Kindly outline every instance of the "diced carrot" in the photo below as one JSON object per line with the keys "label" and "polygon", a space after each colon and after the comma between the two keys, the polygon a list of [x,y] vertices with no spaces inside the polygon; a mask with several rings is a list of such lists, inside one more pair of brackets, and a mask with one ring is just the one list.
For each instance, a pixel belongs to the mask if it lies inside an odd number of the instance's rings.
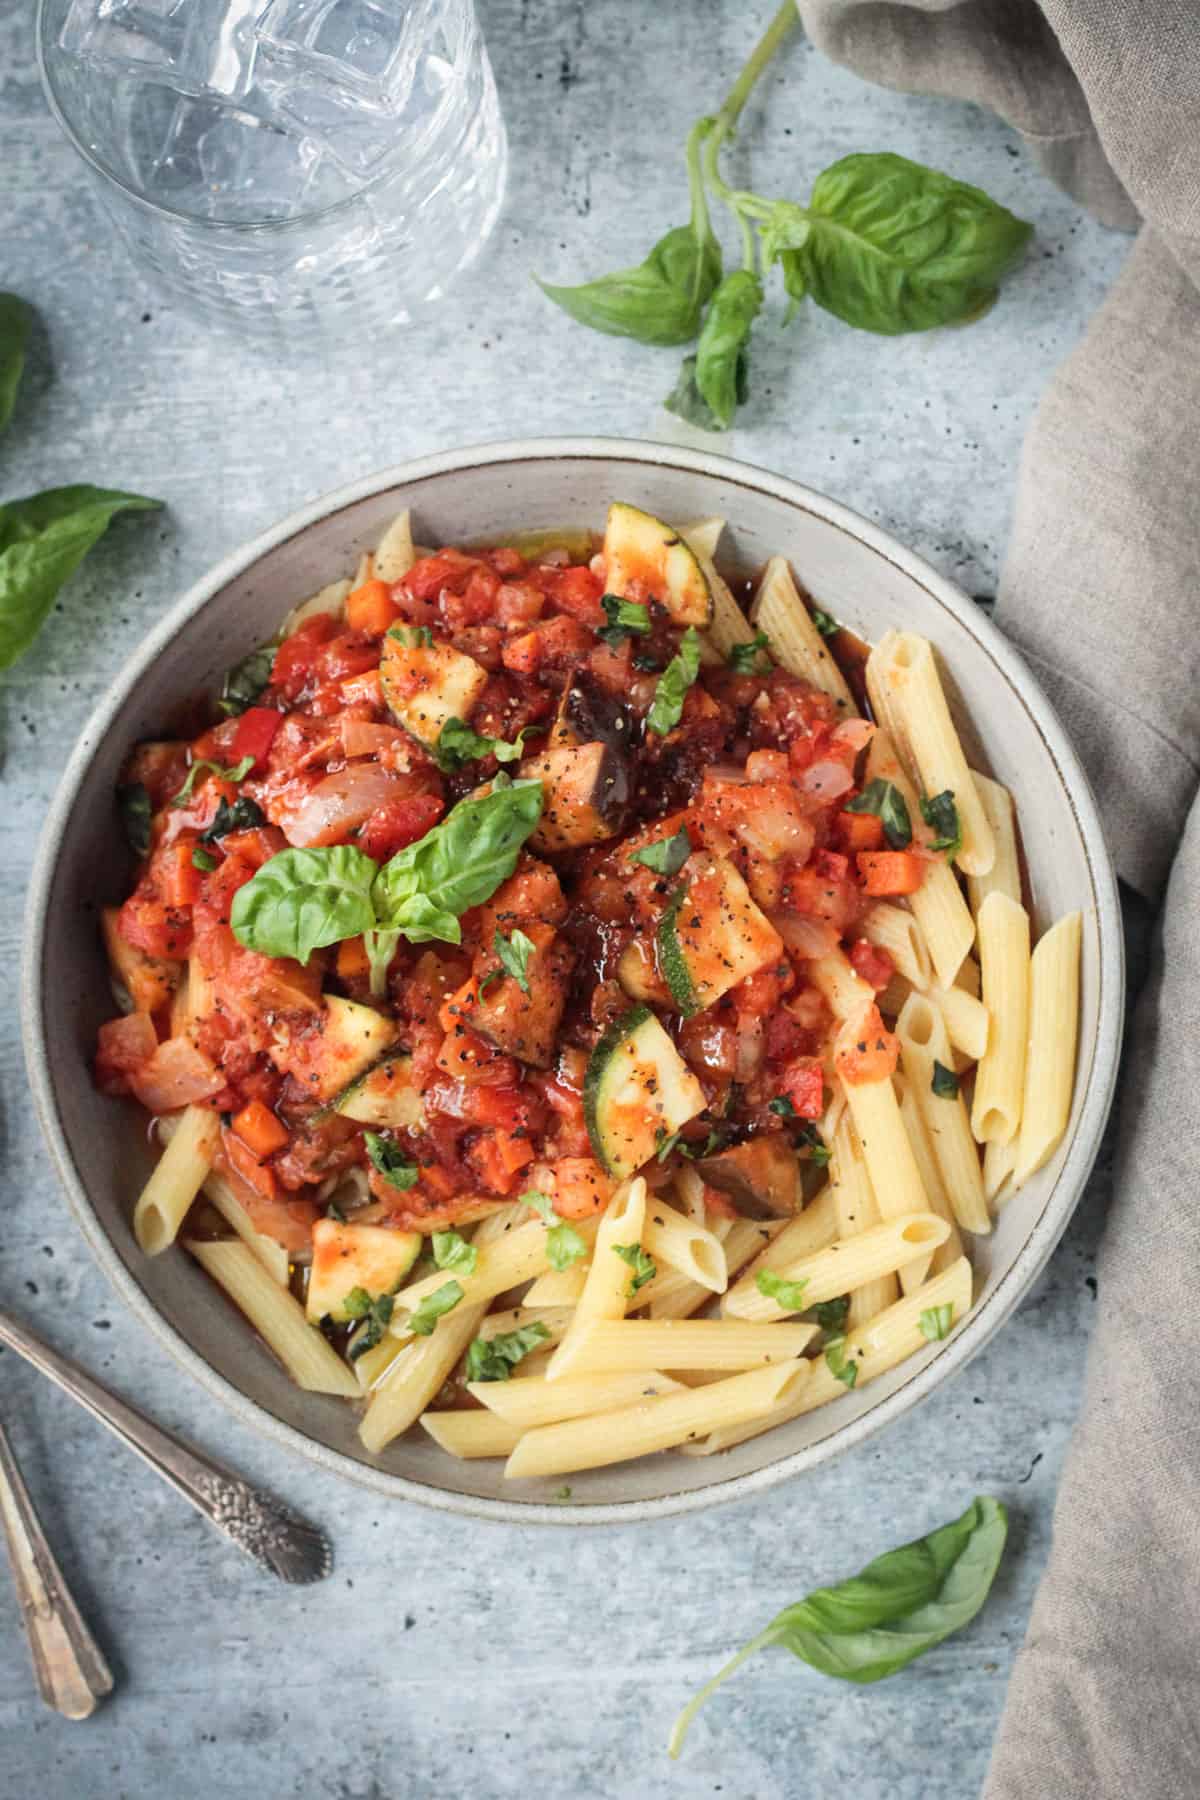
{"label": "diced carrot", "polygon": [[872,851],[883,849],[884,841],[883,821],[875,814],[854,812],[843,810],[836,815],[835,827],[838,840],[847,852]]}
{"label": "diced carrot", "polygon": [[527,1137],[521,1137],[506,1131],[496,1131],[494,1139],[497,1155],[509,1174],[514,1173],[534,1160],[535,1152]]}
{"label": "diced carrot", "polygon": [[585,1218],[603,1210],[614,1192],[615,1184],[600,1168],[593,1158],[585,1156],[562,1158],[554,1164],[555,1185],[554,1209],[561,1217],[570,1219]]}
{"label": "diced carrot", "polygon": [[222,1147],[229,1164],[237,1175],[265,1199],[276,1199],[278,1190],[274,1171],[261,1160],[241,1138],[230,1129],[224,1129],[222,1133]]}
{"label": "diced carrot", "polygon": [[261,1100],[252,1099],[232,1119],[232,1129],[259,1159],[265,1159],[288,1144],[289,1134],[285,1126]]}
{"label": "diced carrot", "polygon": [[370,965],[363,937],[359,935],[342,941],[338,946],[336,958],[336,972],[339,979],[349,980],[365,976],[369,973]]}
{"label": "diced carrot", "polygon": [[195,839],[190,837],[179,841],[160,853],[160,858],[156,860],[162,871],[160,889],[163,899],[168,908],[181,908],[191,906],[198,897],[200,889],[200,872],[195,867],[192,860]]}
{"label": "diced carrot", "polygon": [[443,1030],[449,1034],[461,1026],[477,1002],[476,984],[473,975],[460,987],[450,994],[440,1007],[438,1018]]}
{"label": "diced carrot", "polygon": [[492,1193],[507,1194],[511,1190],[516,1173],[534,1159],[535,1152],[528,1140],[503,1131],[496,1131],[477,1140],[467,1152],[468,1158],[478,1171],[484,1186]]}
{"label": "diced carrot", "polygon": [[351,629],[373,635],[383,635],[400,616],[400,610],[392,598],[389,584],[376,578],[368,580],[349,594],[346,601],[346,617]]}
{"label": "diced carrot", "polygon": [[919,889],[923,881],[924,866],[921,858],[910,851],[864,851],[857,854],[857,867],[865,893],[871,896],[891,896],[911,894]]}

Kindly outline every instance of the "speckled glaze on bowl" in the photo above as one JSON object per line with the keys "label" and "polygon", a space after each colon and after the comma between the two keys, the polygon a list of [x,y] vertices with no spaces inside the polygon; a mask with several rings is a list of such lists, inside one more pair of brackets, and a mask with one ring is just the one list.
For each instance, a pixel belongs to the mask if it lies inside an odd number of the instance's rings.
{"label": "speckled glaze on bowl", "polygon": [[[1115,1082],[1122,1011],[1123,953],[1114,876],[1084,773],[1054,714],[1019,657],[965,595],[881,529],[798,483],[710,454],[602,438],[505,442],[426,458],[371,477],[309,505],[216,565],[162,621],[93,716],[72,754],[45,828],[30,889],[22,1003],[29,1076],[40,1122],[82,1231],[122,1297],[180,1363],[233,1412],[286,1446],[385,1495],[488,1518],[533,1523],[608,1523],[666,1516],[754,1493],[830,1458],[892,1422],[965,1364],[1015,1308],[1046,1262],[1080,1197],[1099,1143]],[[748,570],[781,551],[821,605],[871,640],[900,623],[932,638],[952,679],[951,699],[971,755],[1017,794],[1037,928],[1072,907],[1083,911],[1083,979],[1077,1078],[1069,1132],[1055,1156],[1004,1211],[992,1236],[974,1246],[979,1301],[953,1338],[830,1406],[711,1459],[664,1455],[572,1477],[572,1504],[551,1504],[556,1482],[504,1486],[498,1463],[454,1461],[419,1431],[373,1458],[360,1448],[352,1406],[301,1392],[182,1251],[147,1261],[132,1239],[131,1210],[151,1162],[140,1109],[99,1096],[88,1075],[97,1027],[113,1010],[97,925],[98,908],[123,896],[129,872],[112,791],[130,744],[159,732],[179,701],[218,680],[226,667],[274,632],[289,606],[351,567],[402,505],[412,506],[418,542],[485,540],[506,530],[552,524],[601,524],[608,501],[619,496],[672,521],[718,514],[731,522],[724,554]]]}

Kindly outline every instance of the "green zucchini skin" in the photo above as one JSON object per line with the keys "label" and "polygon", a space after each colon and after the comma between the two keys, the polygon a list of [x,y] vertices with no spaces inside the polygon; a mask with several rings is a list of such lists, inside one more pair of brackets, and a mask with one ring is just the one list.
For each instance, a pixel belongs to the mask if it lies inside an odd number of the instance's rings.
{"label": "green zucchini skin", "polygon": [[615,1053],[628,1036],[652,1016],[649,1007],[643,1004],[634,1007],[610,1024],[593,1049],[585,1075],[583,1097],[585,1121],[590,1139],[598,1161],[608,1174],[620,1172],[610,1157],[601,1120],[604,1078]]}
{"label": "green zucchini skin", "polygon": [[700,1010],[700,1003],[676,929],[678,914],[687,896],[687,885],[681,885],[672,894],[659,922],[657,936],[660,970],[675,1003],[685,1018]]}

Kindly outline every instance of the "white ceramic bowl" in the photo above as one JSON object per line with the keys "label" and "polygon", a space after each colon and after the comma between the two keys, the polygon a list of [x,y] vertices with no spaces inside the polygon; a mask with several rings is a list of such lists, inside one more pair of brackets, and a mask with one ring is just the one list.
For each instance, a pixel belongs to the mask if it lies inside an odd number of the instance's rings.
{"label": "white ceramic bowl", "polygon": [[[23,1010],[29,1073],[39,1117],[75,1213],[94,1254],[130,1306],[178,1361],[232,1411],[285,1445],[384,1494],[485,1517],[561,1524],[657,1517],[751,1494],[829,1458],[894,1420],[965,1364],[1010,1314],[1043,1267],[1080,1197],[1101,1137],[1114,1083],[1121,1023],[1123,955],[1114,877],[1084,773],[1055,716],[1019,657],[964,594],[878,527],[800,484],[716,456],[647,443],[575,439],[502,443],[435,456],[371,477],[304,508],[215,566],[160,623],[94,715],[73,752],[46,826],[29,895]],[[146,1260],[132,1238],[131,1208],[151,1159],[139,1109],[98,1095],[88,1073],[98,1025],[113,1009],[97,928],[97,908],[122,896],[129,876],[112,792],[131,743],[160,732],[180,700],[217,684],[224,669],[273,632],[291,604],[350,567],[402,505],[413,507],[419,542],[470,542],[519,527],[569,523],[601,525],[608,501],[619,496],[672,521],[719,513],[730,521],[725,554],[748,571],[781,551],[822,606],[870,640],[901,623],[933,639],[951,677],[951,698],[971,754],[1017,794],[1036,925],[1076,907],[1083,913],[1083,979],[1077,1078],[1069,1132],[1056,1155],[1003,1212],[994,1235],[973,1246],[980,1299],[951,1339],[833,1405],[711,1459],[660,1456],[573,1477],[571,1506],[550,1505],[554,1482],[504,1487],[497,1463],[453,1461],[419,1432],[372,1458],[358,1445],[355,1411],[342,1401],[301,1393],[182,1252]]]}

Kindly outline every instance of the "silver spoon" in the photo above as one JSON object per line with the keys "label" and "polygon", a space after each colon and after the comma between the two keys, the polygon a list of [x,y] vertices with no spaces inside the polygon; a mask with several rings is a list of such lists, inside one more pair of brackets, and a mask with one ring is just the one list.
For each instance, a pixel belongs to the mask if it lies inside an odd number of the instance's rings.
{"label": "silver spoon", "polygon": [[0,1310],[0,1343],[6,1344],[52,1380],[138,1454],[239,1549],[286,1583],[305,1584],[326,1578],[333,1568],[333,1550],[325,1533],[265,1491],[254,1487],[222,1465],[189,1447],[102,1386],[69,1359],[51,1349],[11,1316]]}
{"label": "silver spoon", "polygon": [[113,1676],[70,1593],[40,1525],[4,1429],[0,1425],[0,1513],[39,1690],[45,1703],[71,1720],[84,1720],[113,1688]]}

